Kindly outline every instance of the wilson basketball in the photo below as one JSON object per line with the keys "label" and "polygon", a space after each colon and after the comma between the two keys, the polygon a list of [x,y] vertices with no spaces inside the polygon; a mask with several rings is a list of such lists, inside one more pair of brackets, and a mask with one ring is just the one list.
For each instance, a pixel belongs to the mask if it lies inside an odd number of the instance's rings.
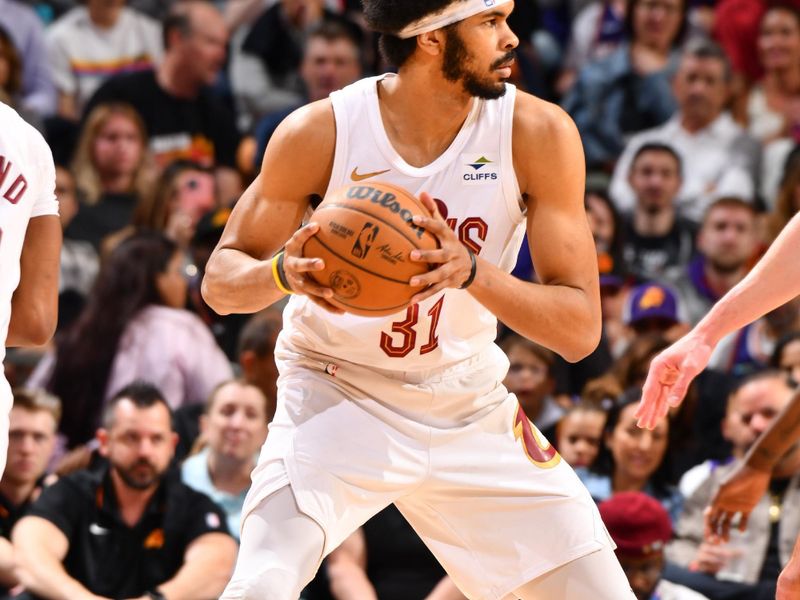
{"label": "wilson basketball", "polygon": [[413,214],[431,214],[412,194],[398,186],[380,182],[368,182],[348,185],[328,194],[316,210],[311,220],[319,224],[319,232],[305,243],[303,250],[304,257],[324,259],[325,270],[310,273],[315,281],[335,291],[330,303],[350,313],[365,316],[380,316],[392,314],[405,308],[414,294],[420,290],[421,286],[412,287],[408,283],[411,277],[429,271],[429,264],[410,260],[410,252],[416,248],[433,249],[439,245],[436,237],[412,222]]}

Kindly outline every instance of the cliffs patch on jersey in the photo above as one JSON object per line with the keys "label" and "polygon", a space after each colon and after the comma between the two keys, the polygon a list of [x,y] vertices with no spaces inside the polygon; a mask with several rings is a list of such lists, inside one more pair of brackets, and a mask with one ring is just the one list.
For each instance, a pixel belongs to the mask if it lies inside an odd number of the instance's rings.
{"label": "cliffs patch on jersey", "polygon": [[500,167],[498,162],[485,154],[461,154],[462,171],[461,175],[462,183],[466,185],[479,185],[496,182],[499,178]]}

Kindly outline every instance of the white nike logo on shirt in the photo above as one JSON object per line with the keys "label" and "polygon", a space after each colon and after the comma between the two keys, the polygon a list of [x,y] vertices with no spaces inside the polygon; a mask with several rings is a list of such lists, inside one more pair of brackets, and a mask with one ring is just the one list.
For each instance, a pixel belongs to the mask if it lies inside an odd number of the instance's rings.
{"label": "white nike logo on shirt", "polygon": [[106,528],[102,527],[95,523],[91,523],[89,527],[89,533],[96,535],[104,535],[108,534],[110,530]]}

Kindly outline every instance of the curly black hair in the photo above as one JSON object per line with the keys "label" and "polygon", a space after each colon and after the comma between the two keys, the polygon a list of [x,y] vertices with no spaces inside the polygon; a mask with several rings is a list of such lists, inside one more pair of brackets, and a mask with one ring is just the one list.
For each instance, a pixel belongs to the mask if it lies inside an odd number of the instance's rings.
{"label": "curly black hair", "polygon": [[394,35],[406,26],[426,15],[437,12],[457,0],[362,0],[363,10],[365,19],[370,28],[380,33],[379,48],[386,61],[392,66],[398,68],[402,66],[413,53],[416,47],[416,38],[402,39]]}

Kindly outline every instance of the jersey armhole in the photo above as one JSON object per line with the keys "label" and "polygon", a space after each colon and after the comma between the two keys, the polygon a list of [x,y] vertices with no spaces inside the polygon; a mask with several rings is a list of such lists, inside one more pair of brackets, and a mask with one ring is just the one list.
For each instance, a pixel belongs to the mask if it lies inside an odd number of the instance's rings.
{"label": "jersey armhole", "polygon": [[339,187],[341,182],[345,180],[345,164],[347,153],[349,124],[347,111],[345,105],[345,90],[339,90],[331,93],[330,97],[331,103],[334,114],[335,136],[334,159],[330,178],[325,194],[327,196],[331,192]]}
{"label": "jersey armhole", "polygon": [[516,87],[512,85],[506,85],[507,92],[502,107],[500,128],[501,176],[503,196],[505,201],[507,210],[512,222],[519,223],[526,218],[527,210],[522,200],[521,191],[514,167],[513,146],[513,119],[516,100]]}

